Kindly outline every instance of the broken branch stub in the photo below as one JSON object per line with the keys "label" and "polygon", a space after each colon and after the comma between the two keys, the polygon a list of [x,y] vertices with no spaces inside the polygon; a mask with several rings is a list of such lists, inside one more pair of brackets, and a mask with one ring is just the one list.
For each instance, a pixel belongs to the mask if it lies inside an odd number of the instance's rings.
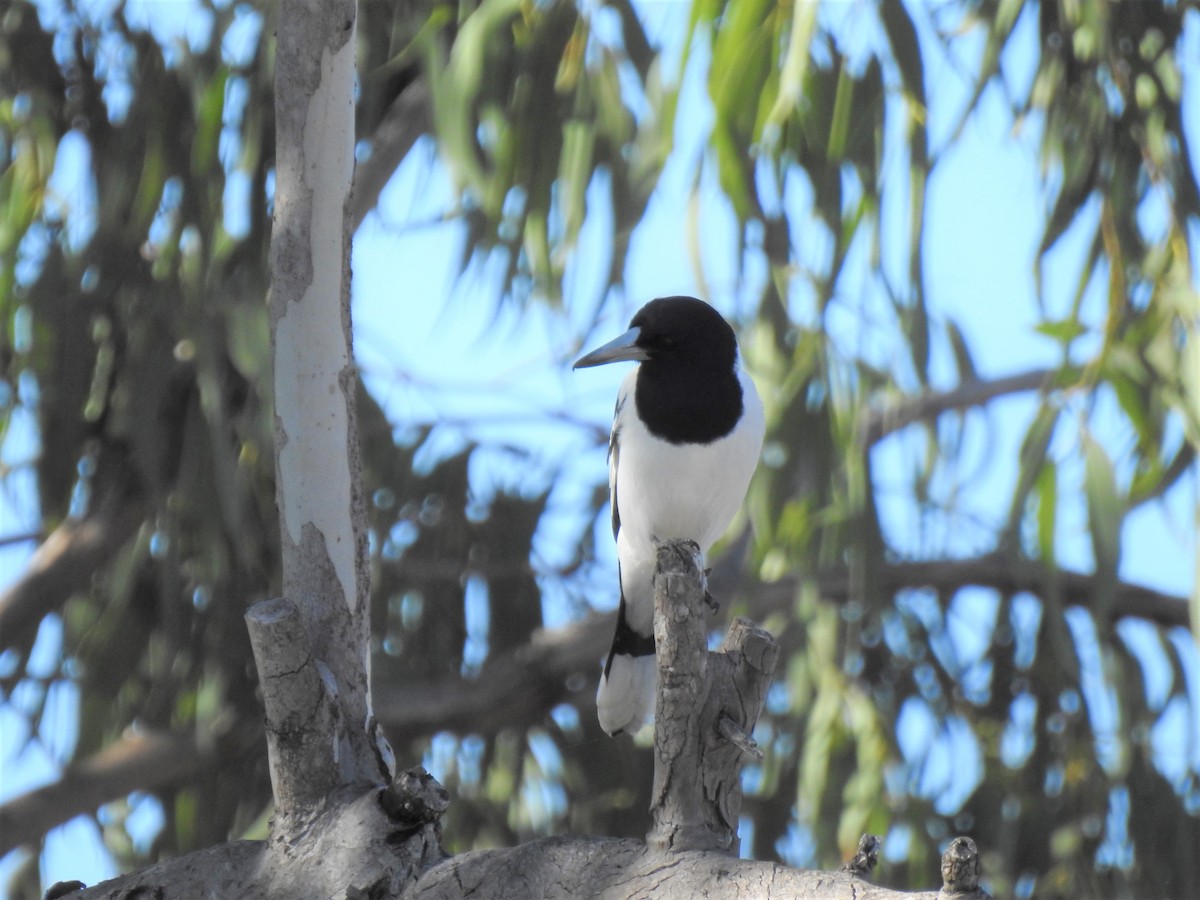
{"label": "broken branch stub", "polygon": [[333,680],[312,654],[311,643],[297,606],[283,597],[258,602],[244,614],[259,675],[264,704],[269,767],[277,814],[286,817],[318,805],[341,780],[336,750],[342,729]]}
{"label": "broken branch stub", "polygon": [[741,804],[740,768],[749,757],[762,756],[751,736],[778,660],[779,646],[772,636],[746,619],[735,619],[718,651],[708,651],[708,607],[698,546],[689,541],[659,543],[655,587],[655,634],[658,672],[658,690],[655,731],[655,768],[651,807],[652,827],[646,842],[655,849],[737,851],[737,826]]}
{"label": "broken branch stub", "polygon": [[980,888],[981,864],[976,844],[970,837],[960,836],[953,839],[948,845],[941,858],[941,870],[944,884],[938,894],[938,900],[990,900],[990,895]]}

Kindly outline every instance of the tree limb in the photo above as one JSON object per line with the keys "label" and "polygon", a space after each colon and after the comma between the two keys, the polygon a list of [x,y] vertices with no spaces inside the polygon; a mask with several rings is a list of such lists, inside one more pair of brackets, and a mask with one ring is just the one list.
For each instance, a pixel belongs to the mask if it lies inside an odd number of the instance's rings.
{"label": "tree limb", "polygon": [[302,836],[283,836],[274,828],[270,841],[242,841],[216,845],[70,894],[71,900],[113,900],[138,897],[217,897],[244,900],[281,900],[287,898],[325,898],[347,900],[371,897],[396,897],[420,873],[443,859],[438,846],[438,818],[445,807],[440,785],[431,790],[428,775],[419,769],[401,774],[391,786],[365,789],[351,786],[331,794],[327,805],[313,811]]}
{"label": "tree limb", "polygon": [[1071,375],[1072,370],[1043,368],[991,380],[975,380],[961,383],[945,391],[928,390],[892,403],[866,409],[860,423],[860,432],[864,446],[871,446],[891,434],[917,422],[928,422],[949,411],[958,411],[983,405],[1000,396],[1061,386]]}
{"label": "tree limb", "polygon": [[341,719],[336,685],[331,674],[313,655],[304,622],[296,606],[283,598],[257,602],[245,615],[263,697],[271,784],[277,811],[283,818],[320,804],[335,786],[353,781],[353,771],[345,766],[352,761],[340,759],[338,750],[344,741],[345,724]]}
{"label": "tree limb", "polygon": [[762,708],[780,651],[773,637],[746,619],[735,619],[719,652],[708,651],[710,610],[701,572],[702,562],[698,546],[689,541],[660,543],[654,584],[654,619],[658,688],[654,751],[654,784],[651,801],[652,827],[646,844],[662,851],[713,850],[730,853],[738,849],[738,828],[742,799],[740,769],[750,754],[762,755],[750,737]]}
{"label": "tree limb", "polygon": [[423,78],[419,77],[408,84],[394,100],[369,139],[370,154],[356,165],[350,213],[352,232],[357,231],[368,213],[377,205],[379,196],[399,165],[421,136],[431,129],[429,90]]}
{"label": "tree limb", "polygon": [[778,863],[736,858],[720,852],[691,850],[667,853],[650,849],[635,839],[559,837],[536,840],[510,849],[475,851],[456,856],[429,870],[403,895],[403,900],[457,900],[474,895],[492,900],[568,900],[582,896],[610,900],[646,897],[705,897],[718,900],[746,897],[797,900],[936,900],[936,892],[905,892],[877,886],[848,873],[797,870]]}
{"label": "tree limb", "polygon": [[104,804],[137,790],[150,791],[193,780],[217,765],[219,756],[215,743],[203,747],[192,733],[179,734],[153,732],[126,736],[90,757],[68,767],[56,781],[11,799],[0,806],[0,857],[19,846],[36,843],[52,828],[82,813],[91,813]]}
{"label": "tree limb", "polygon": [[[942,891],[901,891],[875,885],[851,873],[798,870],[777,863],[738,858],[712,851],[663,852],[651,850],[636,839],[569,837],[542,838],[511,848],[468,852],[443,861],[414,858],[411,870],[419,874],[400,884],[381,868],[344,870],[333,857],[323,871],[351,873],[352,883],[329,891],[329,883],[294,885],[296,897],[330,897],[334,898],[395,897],[405,900],[461,900],[465,897],[485,897],[489,900],[572,900],[579,897],[620,900],[636,897],[706,897],[716,900],[750,897],[774,900],[984,900],[986,893],[953,889],[972,878],[944,883]],[[245,841],[211,847],[68,895],[74,900],[109,900],[136,897],[238,897],[242,900],[267,900],[276,896],[285,883],[273,881],[263,866],[264,844]],[[957,854],[950,867],[943,856],[943,870],[957,877],[966,868],[977,874],[977,853],[960,838],[951,843]],[[342,833],[347,841],[371,840],[375,853],[385,853],[359,823],[340,821],[329,825],[329,834]],[[361,816],[376,801],[371,797],[350,808]],[[404,854],[412,840],[396,851]]]}
{"label": "tree limb", "polygon": [[[968,586],[991,587],[1003,593],[1027,592],[1039,596],[1056,589],[1065,603],[1090,609],[1098,588],[1096,575],[1051,568],[1038,561],[1010,557],[998,553],[969,559],[896,562],[879,567],[880,584],[889,594],[904,588],[927,587],[942,591],[952,591]],[[1109,625],[1125,617],[1143,618],[1165,627],[1188,627],[1187,599],[1123,580],[1115,585]],[[848,598],[850,593],[849,574],[845,568],[820,574],[817,579],[823,595],[840,600]],[[799,578],[790,578],[761,587],[761,600],[770,604],[791,603]]]}
{"label": "tree limb", "polygon": [[80,519],[68,519],[52,531],[33,553],[21,577],[0,594],[0,649],[31,645],[42,619],[48,614],[61,608],[70,596],[88,585],[94,575],[134,533],[145,517],[144,498],[140,493],[121,490],[106,497],[92,512]]}
{"label": "tree limb", "polygon": [[399,744],[443,729],[489,735],[516,722],[537,721],[555,706],[583,690],[594,689],[601,658],[611,639],[613,615],[594,614],[583,620],[557,628],[535,630],[527,644],[486,662],[477,678],[467,679],[455,677],[401,684],[379,683],[374,686],[375,714],[391,739]]}

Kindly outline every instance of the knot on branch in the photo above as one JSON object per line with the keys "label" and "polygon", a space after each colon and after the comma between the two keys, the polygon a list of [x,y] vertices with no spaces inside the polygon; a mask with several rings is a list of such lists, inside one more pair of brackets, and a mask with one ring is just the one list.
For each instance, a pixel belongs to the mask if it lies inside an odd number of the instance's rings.
{"label": "knot on branch", "polygon": [[952,840],[944,852],[941,861],[941,869],[943,885],[938,894],[938,900],[986,900],[990,896],[979,887],[981,867],[977,846],[970,837],[961,836]]}
{"label": "knot on branch", "polygon": [[60,881],[53,884],[45,891],[42,900],[59,900],[83,889],[87,886],[82,882],[74,879],[70,881]]}
{"label": "knot on branch", "polygon": [[751,736],[777,663],[780,648],[774,638],[745,618],[735,619],[718,651],[709,652],[707,614],[710,608],[698,546],[691,541],[664,542],[658,546],[654,626],[658,672],[658,692],[655,731],[655,771],[651,810],[653,825],[646,842],[657,849],[736,851],[741,800],[740,769],[748,758],[761,758],[761,752]]}
{"label": "knot on branch", "polygon": [[882,845],[882,840],[879,836],[868,834],[863,834],[859,841],[856,854],[848,861],[841,866],[841,871],[846,872],[861,878],[865,878],[871,874],[878,862],[878,855]]}
{"label": "knot on branch", "polygon": [[384,810],[398,829],[398,834],[403,837],[431,823],[440,833],[440,819],[449,806],[450,800],[448,791],[422,767],[418,766],[398,774],[392,783],[380,792],[380,802]]}

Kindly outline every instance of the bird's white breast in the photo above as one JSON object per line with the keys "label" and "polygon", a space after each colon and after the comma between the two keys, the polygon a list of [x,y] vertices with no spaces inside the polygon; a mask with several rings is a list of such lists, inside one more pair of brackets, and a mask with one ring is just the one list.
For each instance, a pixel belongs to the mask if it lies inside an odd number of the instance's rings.
{"label": "bird's white breast", "polygon": [[704,554],[724,532],[741,505],[760,454],[764,429],[763,407],[750,378],[738,368],[743,396],[743,416],[730,434],[708,444],[673,444],[652,435],[635,412],[634,392],[637,370],[625,378],[621,390],[622,404],[615,425],[620,431],[615,473],[620,521],[617,547],[629,609],[630,626],[643,633],[650,633],[652,616],[651,585],[655,563],[655,540],[691,539],[697,543]]}

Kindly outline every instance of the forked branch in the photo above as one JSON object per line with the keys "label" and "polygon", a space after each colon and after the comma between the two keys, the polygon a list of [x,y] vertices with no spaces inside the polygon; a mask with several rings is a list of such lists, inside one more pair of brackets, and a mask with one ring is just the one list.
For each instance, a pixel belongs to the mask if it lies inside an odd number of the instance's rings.
{"label": "forked branch", "polygon": [[751,735],[762,708],[780,650],[774,638],[745,618],[734,620],[719,651],[708,651],[708,607],[698,548],[692,542],[668,542],[659,545],[655,590],[655,631],[659,686],[655,731],[655,767],[651,811],[653,824],[646,843],[659,850],[717,850],[736,853],[738,846],[737,826],[742,801],[740,771],[747,758],[762,757]]}

